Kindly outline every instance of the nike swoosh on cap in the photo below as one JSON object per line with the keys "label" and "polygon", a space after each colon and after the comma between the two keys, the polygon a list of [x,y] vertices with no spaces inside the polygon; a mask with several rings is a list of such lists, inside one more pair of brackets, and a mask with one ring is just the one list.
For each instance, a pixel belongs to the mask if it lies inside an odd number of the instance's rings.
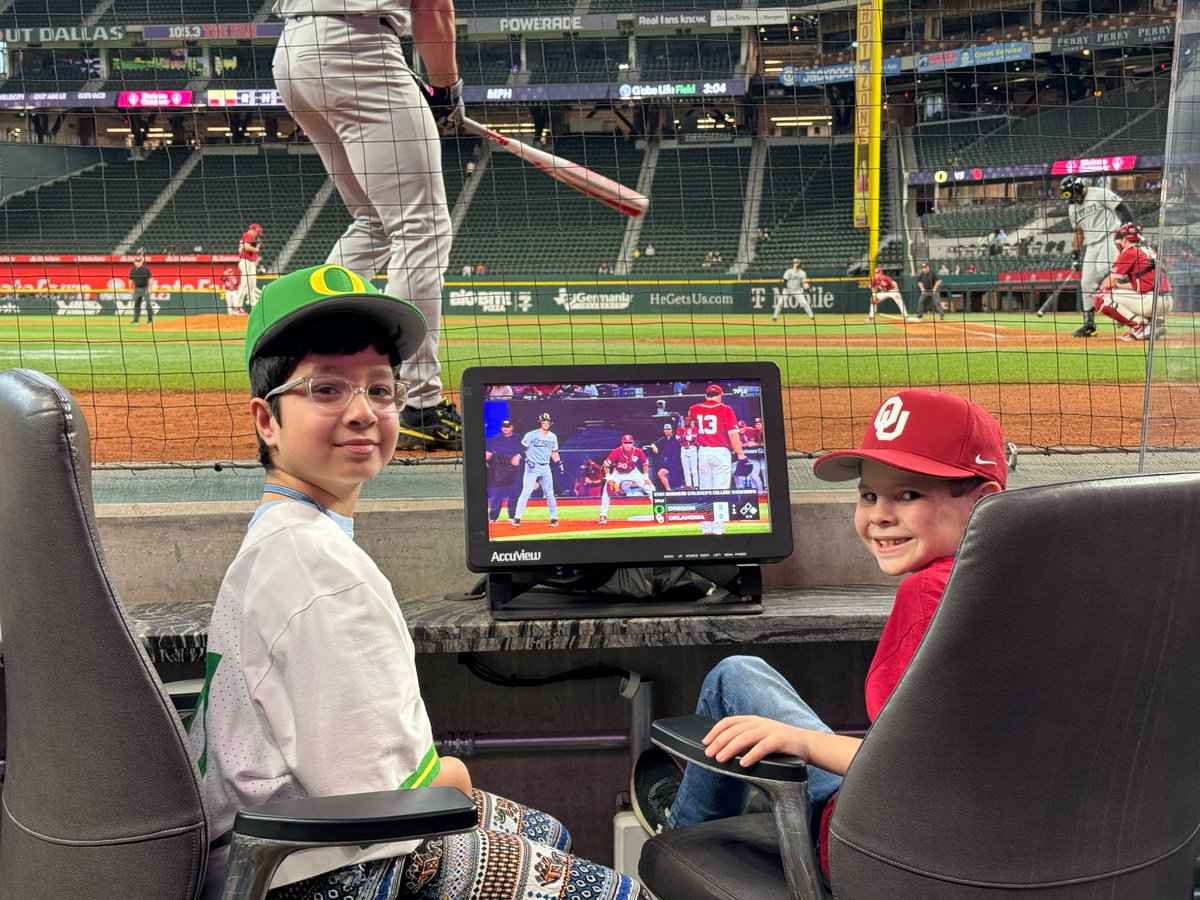
{"label": "nike swoosh on cap", "polygon": [[974,460],[976,464],[983,465],[994,465],[998,464],[995,461],[987,460],[981,457],[981,455],[977,454]]}

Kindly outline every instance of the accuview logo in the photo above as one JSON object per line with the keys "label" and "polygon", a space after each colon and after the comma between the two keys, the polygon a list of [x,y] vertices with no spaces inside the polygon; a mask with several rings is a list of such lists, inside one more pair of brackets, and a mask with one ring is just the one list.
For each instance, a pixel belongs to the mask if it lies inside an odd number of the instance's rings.
{"label": "accuview logo", "polygon": [[542,553],[523,550],[503,552],[494,551],[491,558],[491,562],[495,563],[500,562],[523,562],[540,560]]}

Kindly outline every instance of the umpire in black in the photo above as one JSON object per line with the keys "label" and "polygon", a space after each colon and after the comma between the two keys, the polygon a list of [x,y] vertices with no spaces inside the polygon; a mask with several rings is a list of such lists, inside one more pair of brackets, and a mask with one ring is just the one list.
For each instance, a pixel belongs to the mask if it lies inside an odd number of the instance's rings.
{"label": "umpire in black", "polygon": [[511,421],[506,419],[501,424],[501,430],[486,442],[486,457],[488,468],[489,522],[498,522],[502,506],[507,502],[509,520],[513,517],[521,486],[521,458],[522,448],[520,436],[515,434]]}
{"label": "umpire in black", "polygon": [[129,277],[132,288],[132,324],[138,323],[142,307],[144,302],[148,324],[153,324],[153,307],[149,292],[149,287],[152,274],[149,267],[145,265],[144,256],[140,253],[135,256],[129,273]]}

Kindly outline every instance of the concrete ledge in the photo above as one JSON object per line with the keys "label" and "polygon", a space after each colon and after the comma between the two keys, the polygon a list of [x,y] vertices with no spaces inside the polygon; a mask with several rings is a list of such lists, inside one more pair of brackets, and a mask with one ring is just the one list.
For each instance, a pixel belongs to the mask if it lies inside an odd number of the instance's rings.
{"label": "concrete ledge", "polygon": [[[128,608],[148,603],[208,601],[215,597],[227,567],[239,548],[256,501],[102,504],[96,507],[98,528],[118,591]],[[469,590],[479,577],[465,569],[465,538],[461,498],[361,501],[356,517],[356,541],[371,555],[391,582],[398,597],[436,598]],[[764,567],[764,583],[769,589],[857,584],[894,585],[894,580],[882,574],[861,545],[852,527],[853,491],[805,491],[792,493],[793,555],[780,564]]]}

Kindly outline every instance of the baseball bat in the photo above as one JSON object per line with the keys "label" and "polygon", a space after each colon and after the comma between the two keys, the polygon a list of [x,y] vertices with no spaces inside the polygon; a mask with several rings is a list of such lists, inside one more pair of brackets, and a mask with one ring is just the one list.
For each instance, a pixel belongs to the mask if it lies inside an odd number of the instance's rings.
{"label": "baseball bat", "polygon": [[467,132],[485,138],[567,186],[624,214],[634,217],[644,214],[649,204],[649,198],[581,165],[510,138],[474,120],[464,117],[461,126]]}
{"label": "baseball bat", "polygon": [[1079,273],[1076,264],[1072,263],[1071,271],[1058,283],[1048,298],[1037,311],[1037,316],[1042,317],[1044,313],[1052,308],[1057,312],[1057,301],[1061,293],[1071,279]]}

